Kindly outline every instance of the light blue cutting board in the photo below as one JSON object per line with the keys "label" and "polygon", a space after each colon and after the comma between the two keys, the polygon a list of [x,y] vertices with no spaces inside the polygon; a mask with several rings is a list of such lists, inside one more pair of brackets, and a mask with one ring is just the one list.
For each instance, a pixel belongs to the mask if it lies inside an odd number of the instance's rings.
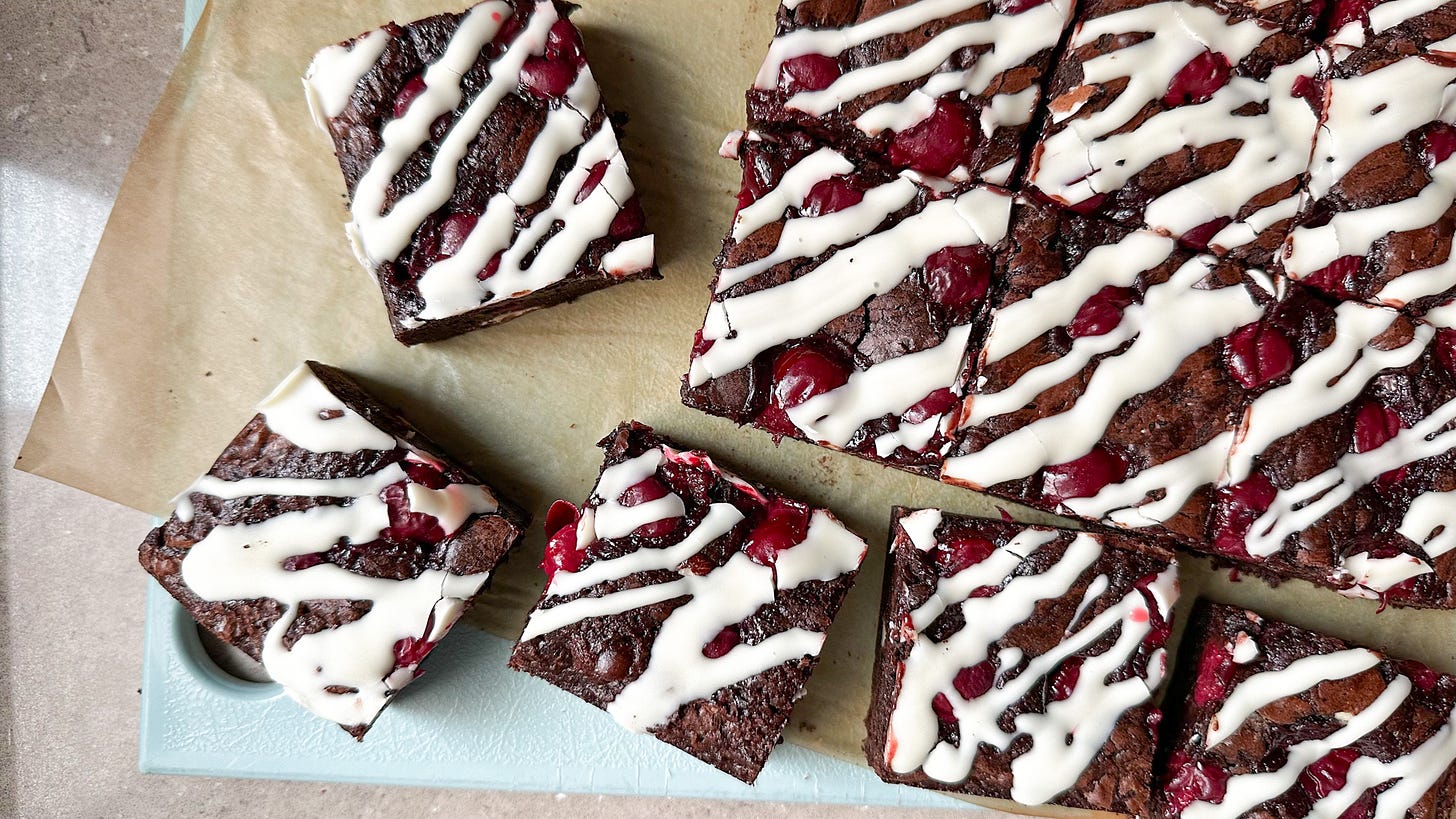
{"label": "light blue cutting board", "polygon": [[[220,670],[206,654],[190,616],[158,586],[148,589],[141,698],[139,766],[143,772],[253,778],[314,780],[511,790],[963,808],[971,806],[938,794],[882,783],[868,769],[788,744],[775,751],[755,786],[750,787],[654,739],[626,732],[601,711],[542,682],[505,667],[511,643],[469,627],[456,628],[432,655],[425,677],[404,691],[361,744],[333,725],[303,712],[276,684],[244,682]],[[184,39],[189,36],[207,0],[185,0]]]}

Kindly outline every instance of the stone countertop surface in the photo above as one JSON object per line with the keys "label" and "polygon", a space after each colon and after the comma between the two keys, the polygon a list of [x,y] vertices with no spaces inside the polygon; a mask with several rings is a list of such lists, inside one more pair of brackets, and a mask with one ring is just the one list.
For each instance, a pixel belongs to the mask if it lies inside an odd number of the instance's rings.
{"label": "stone countertop surface", "polygon": [[0,577],[0,816],[43,817],[285,815],[412,816],[655,817],[909,816],[912,811],[796,805],[360,786],[143,775],[137,769],[138,701],[146,576],[136,567],[134,548],[150,526],[148,516],[11,468],[35,409],[75,300],[130,157],[177,57],[183,27],[179,0],[48,0],[9,0],[0,5],[0,247]]}

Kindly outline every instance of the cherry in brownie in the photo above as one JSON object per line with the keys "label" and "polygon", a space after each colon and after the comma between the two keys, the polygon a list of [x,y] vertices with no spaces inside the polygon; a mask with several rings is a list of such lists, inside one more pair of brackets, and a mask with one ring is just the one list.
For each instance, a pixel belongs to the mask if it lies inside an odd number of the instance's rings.
{"label": "cherry in brownie", "polygon": [[1456,108],[1449,103],[1456,91],[1456,63],[1448,57],[1401,54],[1395,44],[1383,39],[1341,60],[1326,90],[1328,101],[1311,168],[1308,205],[1285,247],[1280,266],[1285,274],[1342,299],[1358,299],[1403,308],[1417,316],[1437,311],[1433,319],[1456,311],[1456,307],[1441,307],[1456,302],[1456,257],[1452,254],[1456,220]]}
{"label": "cherry in brownie", "polygon": [[805,0],[780,6],[775,39],[748,98],[749,120],[758,129],[787,124],[808,130],[835,147],[885,155],[895,167],[912,169],[927,175],[1008,184],[1018,168],[1022,139],[1040,99],[1040,88],[1054,49],[1072,14],[1070,0],[961,0],[949,3]]}
{"label": "cherry in brownie", "polygon": [[407,344],[438,340],[568,300],[626,279],[657,278],[652,240],[599,88],[585,60],[580,32],[565,17],[573,7],[563,2],[489,0],[461,14],[442,14],[404,25],[391,24],[318,52],[304,82],[316,121],[331,135],[349,194],[351,219],[345,227],[356,254],[382,288],[395,336]]}
{"label": "cherry in brownie", "polygon": [[985,339],[973,363],[972,386],[960,416],[959,442],[943,466],[942,479],[1042,508],[1122,527],[1152,527],[1195,543],[1203,538],[1210,491],[1220,477],[1247,399],[1283,375],[1290,362],[1253,329],[1274,297],[1270,279],[1180,248],[1172,239],[1146,229],[1127,228],[1030,203],[1017,207],[1002,291],[996,295]]}
{"label": "cherry in brownie", "polygon": [[1261,266],[1267,265],[1283,240],[1298,207],[1318,121],[1319,89],[1328,72],[1328,56],[1309,41],[1249,14],[1246,9],[1198,0],[1091,0],[1080,8],[1079,21],[1050,81],[1047,123],[1032,156],[1029,186],[1038,196],[1080,213],[1165,232],[1194,250],[1210,249]]}
{"label": "cherry in brownie", "polygon": [[547,512],[546,587],[510,660],[511,667],[535,675],[604,710],[627,729],[650,734],[746,782],[753,783],[778,740],[815,664],[827,631],[864,558],[865,544],[827,512],[747,482],[718,467],[709,455],[675,446],[643,425],[628,422],[601,441],[606,461],[589,500],[579,508],[560,500]]}
{"label": "cherry in brownie", "polygon": [[210,470],[179,496],[174,514],[146,537],[139,550],[140,563],[205,629],[254,658],[301,705],[360,739],[400,690],[420,674],[420,664],[463,613],[523,531],[525,516],[438,449],[394,410],[375,401],[342,371],[309,361],[294,371],[258,408],[258,412],[216,460]]}
{"label": "cherry in brownie", "polygon": [[1048,804],[1149,816],[1156,728],[1162,714],[1152,704],[1166,669],[1165,641],[1179,586],[1171,554],[1118,535],[1101,535],[951,515],[935,509],[894,511],[889,569],[886,576],[881,631],[865,747],[870,765],[886,781],[1039,805]]}
{"label": "cherry in brownie", "polygon": [[[1316,352],[1295,366],[1288,379],[1251,402],[1218,493],[1207,546],[1216,554],[1263,575],[1304,578],[1354,596],[1378,598],[1402,606],[1456,608],[1456,331],[1414,322],[1393,310],[1349,303],[1303,311]],[[1286,330],[1269,329],[1292,341],[1297,337]]]}
{"label": "cherry in brownie", "polygon": [[1456,35],[1456,4],[1447,0],[1335,0],[1327,27],[1329,36],[1327,41],[1338,59],[1367,46],[1377,46],[1387,50],[1393,56],[1403,56],[1421,52],[1450,54],[1456,47],[1449,39]]}
{"label": "cherry in brownie", "polygon": [[1244,817],[1306,817],[1446,819],[1456,805],[1456,714],[1456,679],[1415,662],[1403,661],[1230,606],[1203,603],[1193,614],[1181,654],[1163,742],[1159,816],[1204,819]]}
{"label": "cherry in brownie", "polygon": [[801,438],[926,474],[934,474],[949,440],[946,434],[959,394],[964,354],[983,315],[993,272],[993,249],[1005,236],[1011,197],[998,189],[966,185],[944,189],[923,184],[910,174],[871,160],[855,160],[799,131],[777,136],[749,133],[739,146],[745,173],[737,214],[721,255],[705,324],[697,339],[682,394],[687,405],[783,436]]}

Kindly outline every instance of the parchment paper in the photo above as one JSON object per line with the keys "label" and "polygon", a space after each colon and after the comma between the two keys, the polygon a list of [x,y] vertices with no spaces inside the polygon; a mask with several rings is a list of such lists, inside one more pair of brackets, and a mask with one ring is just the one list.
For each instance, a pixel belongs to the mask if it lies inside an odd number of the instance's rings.
{"label": "parchment paper", "polygon": [[[210,5],[155,113],[123,185],[18,467],[158,515],[252,415],[251,407],[300,360],[312,357],[347,369],[538,517],[553,498],[585,499],[601,461],[593,444],[622,419],[636,418],[689,445],[711,449],[739,471],[829,507],[872,544],[864,570],[826,644],[823,661],[794,717],[790,740],[863,765],[862,739],[889,511],[894,504],[994,515],[992,505],[978,495],[793,441],[776,449],[766,435],[688,410],[677,402],[679,379],[707,301],[712,262],[731,214],[738,169],[715,154],[723,135],[743,122],[742,99],[773,32],[774,0],[587,0],[575,19],[584,30],[588,55],[611,107],[630,114],[624,145],[658,244],[665,281],[627,284],[447,342],[407,349],[392,339],[378,290],[349,252],[341,227],[347,216],[342,184],[327,138],[310,123],[299,78],[315,50],[392,19],[409,20],[458,6],[438,0],[373,0],[326,4],[273,0],[230,0]],[[1191,560],[1185,564],[1186,596],[1208,585],[1210,596],[1421,659],[1456,672],[1450,613],[1385,611],[1295,582],[1273,590],[1255,580],[1233,584]],[[472,620],[491,632],[514,639],[540,589],[542,536],[534,525],[531,536],[498,576]]]}

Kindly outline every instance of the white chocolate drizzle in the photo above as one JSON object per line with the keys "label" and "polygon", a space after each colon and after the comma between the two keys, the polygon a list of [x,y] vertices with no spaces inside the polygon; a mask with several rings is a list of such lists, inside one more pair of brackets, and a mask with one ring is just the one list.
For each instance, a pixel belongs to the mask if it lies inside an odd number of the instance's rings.
{"label": "white chocolate drizzle", "polygon": [[[600,105],[600,91],[589,68],[583,64],[559,106],[552,108],[509,189],[492,197],[456,252],[426,268],[417,283],[424,308],[402,322],[407,328],[460,314],[487,304],[517,298],[566,278],[573,271],[591,243],[609,235],[610,224],[635,193],[610,120],[593,129],[590,118]],[[506,95],[521,92],[521,70],[527,60],[545,53],[548,32],[559,17],[552,2],[536,2],[525,27],[490,67],[490,79],[457,117],[453,113],[463,100],[462,79],[513,12],[509,5],[494,0],[474,6],[461,19],[442,56],[423,71],[424,88],[399,118],[386,122],[381,132],[382,148],[354,189],[348,234],[361,263],[371,272],[398,259],[426,220],[448,202],[457,185],[458,164]],[[345,59],[327,48],[316,59],[308,83],[326,101],[363,65],[363,56],[352,57],[367,42],[371,51],[382,50],[389,34],[379,29],[365,36],[349,55],[348,70],[332,67]],[[444,114],[455,118],[431,160],[426,181],[385,209],[390,184],[411,156],[426,146],[434,121]],[[601,263],[602,271],[617,278],[651,268],[654,256],[654,238],[644,235],[609,250]],[[546,197],[557,164],[572,151],[578,152],[551,200],[524,228],[516,228],[517,211]],[[597,165],[606,166],[591,193],[575,201]],[[496,271],[483,281],[479,276],[499,253]]]}
{"label": "white chocolate drizzle", "polygon": [[[407,475],[397,462],[368,475],[327,479],[258,477],[229,482],[205,474],[178,499],[176,518],[184,523],[193,519],[192,493],[227,499],[259,495],[344,498],[345,503],[282,513],[257,523],[217,525],[187,551],[181,565],[181,578],[190,591],[205,601],[273,599],[285,609],[263,639],[262,662],[269,675],[295,700],[315,714],[347,726],[370,725],[395,694],[417,675],[416,664],[396,668],[395,643],[408,639],[434,642],[442,638],[489,576],[487,572],[464,576],[441,570],[426,570],[407,580],[366,577],[326,562],[291,571],[283,567],[289,558],[326,552],[343,540],[361,544],[376,540],[391,521],[381,491],[389,485],[405,481]],[[410,460],[436,462],[348,410],[305,364],[293,372],[260,406],[271,429],[302,449],[320,453],[405,448]],[[434,515],[445,536],[455,534],[471,515],[496,512],[498,502],[482,485],[452,484],[437,490],[407,482],[406,489],[410,511]],[[341,600],[368,602],[369,610],[355,621],[298,637],[290,647],[283,642],[304,601]],[[339,410],[345,413],[324,421],[323,415]]]}
{"label": "white chocolate drizzle", "polygon": [[1344,679],[1374,667],[1380,660],[1379,656],[1367,650],[1356,648],[1325,654],[1316,654],[1296,660],[1281,670],[1260,672],[1243,681],[1229,694],[1219,710],[1211,719],[1206,746],[1211,748],[1234,734],[1254,712],[1278,700],[1301,693],[1324,681]]}
{"label": "white chocolate drizzle", "polygon": [[[856,117],[855,126],[868,135],[904,130],[930,116],[937,99],[951,94],[961,98],[984,95],[998,77],[1025,64],[1038,53],[1054,48],[1070,14],[1072,4],[1066,0],[1051,0],[1014,15],[992,11],[988,19],[951,26],[904,55],[890,61],[859,67],[839,76],[827,89],[797,92],[788,97],[786,108],[821,117],[859,98],[909,83],[919,83],[905,97],[877,104]],[[775,37],[754,84],[757,89],[770,90],[777,86],[785,61],[810,54],[834,57],[879,38],[914,32],[929,24],[985,4],[989,0],[920,0],[839,29],[796,29]],[[1002,127],[1016,127],[1029,122],[1039,95],[1036,86],[1020,91],[993,95],[981,111],[982,131],[988,135]],[[970,67],[955,72],[943,68],[958,51],[988,46]]]}
{"label": "white chocolate drizzle", "polygon": [[[702,649],[723,630],[752,616],[760,607],[773,605],[779,593],[811,581],[832,581],[858,569],[866,545],[824,510],[814,510],[804,540],[778,553],[774,567],[760,565],[743,552],[734,553],[726,563],[701,576],[677,566],[731,531],[745,517],[733,504],[713,503],[702,520],[674,544],[661,548],[644,548],[616,558],[589,563],[576,572],[556,572],[541,605],[532,611],[521,639],[527,641],[592,618],[607,617],[678,598],[688,599],[669,614],[656,635],[650,637],[652,646],[646,670],[623,688],[606,709],[621,725],[641,733],[668,722],[681,706],[783,664],[819,653],[825,634],[802,628],[787,629],[754,644],[738,643],[718,658],[707,658]],[[623,491],[654,474],[664,460],[680,461],[693,456],[661,447],[605,469],[577,528],[578,543],[583,547],[598,538],[623,537],[641,525],[666,518],[680,518],[686,513],[682,499],[670,490],[664,497],[625,508],[618,501]],[[643,572],[675,570],[678,579],[556,603],[552,600]],[[705,456],[696,462],[717,470]]]}
{"label": "white chocolate drizzle", "polygon": [[[1025,659],[1019,649],[997,652],[998,669],[995,684],[985,694],[967,701],[952,684],[960,670],[990,660],[991,644],[1034,614],[1038,602],[1066,595],[1102,555],[1102,543],[1090,533],[1073,533],[1064,555],[1040,574],[1009,576],[1016,567],[1059,538],[1056,530],[1027,528],[981,562],[939,582],[931,598],[909,615],[910,629],[899,638],[914,641],[895,694],[885,760],[891,770],[905,775],[918,769],[938,781],[953,783],[966,779],[982,745],[1004,753],[1019,736],[1031,737],[1031,748],[1011,761],[1011,797],[1022,804],[1044,804],[1074,785],[1110,737],[1114,726],[1127,710],[1149,701],[1163,674],[1163,650],[1154,650],[1143,675],[1108,684],[1105,678],[1130,663],[1157,616],[1165,618],[1177,591],[1176,568],[1171,566],[1151,582],[1150,591],[1159,611],[1149,613],[1147,598],[1133,589],[1084,623],[1081,616],[1091,601],[1085,599],[1060,643],[1042,655],[1026,658],[1026,666],[1012,677],[1006,673]],[[1045,712],[1019,714],[1010,733],[998,724],[1006,710],[1051,676],[1063,662],[1111,632],[1118,635],[1112,648],[1083,659],[1078,680],[1066,699],[1049,703]],[[923,551],[934,548],[939,512],[923,509],[903,518],[900,525],[916,548]],[[959,606],[966,625],[939,644],[920,633],[947,609]],[[941,741],[932,700],[944,694],[959,725],[959,745]],[[1088,596],[1106,594],[1106,578],[1099,575],[1090,581]],[[992,597],[970,597],[975,588],[1005,583]]]}
{"label": "white chocolate drizzle", "polygon": [[[1073,205],[1122,188],[1136,175],[1164,156],[1229,140],[1238,141],[1238,151],[1226,166],[1156,197],[1143,213],[1147,225],[1177,236],[1218,218],[1235,218],[1255,197],[1300,176],[1306,170],[1317,123],[1315,112],[1291,91],[1298,76],[1316,74],[1324,57],[1315,51],[1294,62],[1274,67],[1266,81],[1234,75],[1204,103],[1158,110],[1133,129],[1125,128],[1133,118],[1164,97],[1178,71],[1208,49],[1221,54],[1236,66],[1278,29],[1253,20],[1234,21],[1215,9],[1175,0],[1121,11],[1080,22],[1069,46],[1075,50],[1104,36],[1148,33],[1148,37],[1083,62],[1084,85],[1066,93],[1061,104],[1052,100],[1052,122],[1066,125],[1043,139],[1031,173],[1031,183],[1053,198]],[[1124,79],[1127,85],[1100,111],[1084,114],[1081,104],[1068,104]],[[1233,112],[1250,105],[1269,107],[1266,114],[1236,116]],[[1239,220],[1246,223],[1278,221],[1257,211]],[[1288,202],[1273,204],[1280,214],[1289,212]]]}

